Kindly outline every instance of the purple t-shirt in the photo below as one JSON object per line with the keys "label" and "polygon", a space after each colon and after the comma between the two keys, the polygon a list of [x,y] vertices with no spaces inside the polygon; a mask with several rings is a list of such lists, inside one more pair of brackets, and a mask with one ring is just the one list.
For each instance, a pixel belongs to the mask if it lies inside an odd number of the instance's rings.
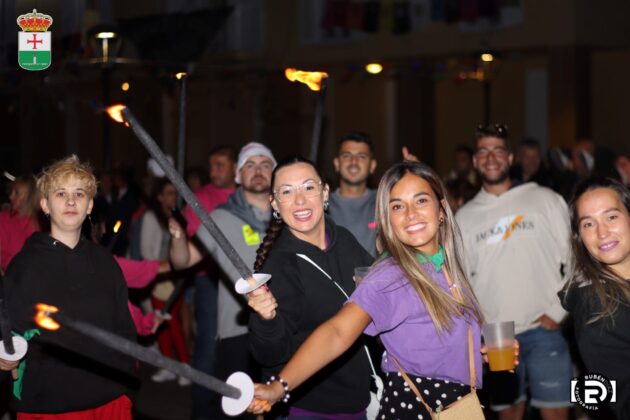
{"label": "purple t-shirt", "polygon": [[[394,355],[405,372],[415,375],[469,384],[470,380],[468,350],[467,346],[469,325],[464,318],[455,318],[451,330],[439,335],[429,314],[419,296],[392,258],[388,258],[375,266],[359,285],[348,301],[359,305],[373,319],[364,332],[372,336],[379,335],[387,351],[383,358],[381,366],[384,372],[399,372],[393,360],[387,357],[388,353]],[[476,376],[476,387],[481,388],[480,328],[477,322],[472,321],[473,341]],[[448,292],[448,283],[442,271],[436,274],[432,263],[422,265],[427,275]]]}

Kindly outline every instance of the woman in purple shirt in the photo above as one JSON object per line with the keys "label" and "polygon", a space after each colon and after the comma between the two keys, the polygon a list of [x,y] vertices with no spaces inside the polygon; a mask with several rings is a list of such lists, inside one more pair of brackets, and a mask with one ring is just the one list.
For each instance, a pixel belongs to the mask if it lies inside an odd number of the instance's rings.
{"label": "woman in purple shirt", "polygon": [[[425,164],[405,161],[390,168],[383,177],[378,187],[376,215],[379,225],[377,248],[383,255],[337,314],[314,331],[280,373],[279,378],[267,385],[257,384],[254,401],[250,407],[250,412],[259,413],[270,409],[265,400],[273,403],[285,398],[297,387],[349,348],[362,333],[379,336],[386,349],[381,365],[387,376],[378,419],[430,419],[430,413],[416,397],[399,372],[396,361],[414,384],[432,411],[448,406],[471,392],[470,386],[481,387],[480,325],[483,319],[477,301],[462,269],[461,240],[452,212],[446,200],[444,187],[437,174]],[[469,332],[472,331],[473,361],[476,374],[472,384],[468,350]]]}

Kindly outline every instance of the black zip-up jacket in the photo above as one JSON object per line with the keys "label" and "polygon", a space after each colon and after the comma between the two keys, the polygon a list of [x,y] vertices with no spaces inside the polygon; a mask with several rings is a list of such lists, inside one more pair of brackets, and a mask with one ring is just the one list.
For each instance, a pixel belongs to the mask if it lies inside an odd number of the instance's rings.
{"label": "black zip-up jacket", "polygon": [[[311,264],[295,254],[304,254],[324,270],[350,295],[355,287],[352,277],[355,267],[371,265],[373,259],[347,230],[334,224],[330,219],[326,219],[326,231],[329,242],[328,249],[324,251],[295,237],[286,226],[275,241],[261,272],[272,274],[269,286],[278,303],[278,312],[274,319],[267,321],[256,315],[250,317],[249,330],[250,349],[256,360],[261,364],[266,375],[277,374],[314,329],[337,313],[342,307],[346,299],[339,289],[324,274]],[[354,413],[366,408],[369,402],[370,378],[371,373],[366,355],[362,347],[362,340],[358,340],[350,349],[291,393],[291,406],[322,413]]]}
{"label": "black zip-up jacket", "polygon": [[13,408],[19,412],[42,413],[61,413],[95,408],[128,393],[128,386],[134,384],[135,360],[96,342],[62,325],[58,331],[48,331],[36,326],[33,320],[35,302],[56,305],[65,316],[87,322],[131,340],[136,341],[136,333],[127,305],[127,287],[120,269],[110,253],[99,246],[82,238],[73,250],[46,234],[37,232],[33,234],[10,263],[4,281],[4,292],[13,329],[21,334],[27,329],[38,328],[42,334],[31,338],[25,359],[26,363],[21,400],[13,398]]}
{"label": "black zip-up jacket", "polygon": [[595,373],[600,374],[610,380],[616,380],[617,402],[610,404],[610,408],[615,412],[618,420],[630,420],[630,307],[628,303],[620,304],[612,318],[601,319],[592,323],[588,321],[601,311],[601,306],[590,285],[574,286],[567,292],[562,290],[559,295],[564,308],[569,312],[573,320],[576,339],[579,351],[588,373]]}

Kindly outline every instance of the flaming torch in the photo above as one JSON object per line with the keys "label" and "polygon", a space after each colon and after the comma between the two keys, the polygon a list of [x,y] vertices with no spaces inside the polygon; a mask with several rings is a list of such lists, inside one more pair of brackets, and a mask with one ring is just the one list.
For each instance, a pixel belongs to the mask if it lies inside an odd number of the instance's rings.
{"label": "flaming torch", "polygon": [[242,277],[235,284],[236,292],[243,294],[248,293],[263,285],[272,277],[268,274],[258,273],[254,274],[237,252],[203,207],[180,175],[166,157],[154,140],[142,126],[130,110],[125,105],[115,105],[106,109],[111,118],[130,127],[149,153],[158,163],[183,198],[200,220],[203,225],[211,235]]}
{"label": "flaming torch", "polygon": [[122,227],[122,222],[121,220],[117,220],[114,225],[112,231],[113,231],[113,235],[109,243],[107,248],[109,252],[112,252],[116,244],[119,235],[118,235],[121,225]]}
{"label": "flaming torch", "polygon": [[222,395],[222,407],[225,413],[232,416],[238,415],[245,411],[253,399],[254,388],[252,380],[244,372],[235,372],[224,382],[216,378],[194,369],[188,365],[166,357],[158,353],[108,331],[83,321],[73,319],[59,312],[57,307],[42,303],[36,305],[37,312],[34,318],[35,323],[42,328],[53,331],[60,329],[62,325],[94,340],[105,346],[154,366],[166,369]]}
{"label": "flaming torch", "polygon": [[297,81],[306,84],[311,90],[319,92],[314,116],[314,121],[312,133],[311,148],[309,156],[310,160],[316,163],[321,135],[321,129],[326,89],[327,89],[328,74],[324,72],[311,72],[303,71],[288,67],[285,71],[285,75],[288,80],[292,82]]}

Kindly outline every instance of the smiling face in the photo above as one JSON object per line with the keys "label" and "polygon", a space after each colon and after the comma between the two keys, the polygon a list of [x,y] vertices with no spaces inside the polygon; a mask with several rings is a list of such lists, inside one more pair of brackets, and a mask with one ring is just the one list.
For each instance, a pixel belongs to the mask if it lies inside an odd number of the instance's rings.
{"label": "smiling face", "polygon": [[338,153],[333,162],[336,170],[340,175],[341,182],[350,185],[361,185],[367,182],[369,175],[373,173],[376,168],[377,162],[372,158],[372,154],[370,150],[370,146],[366,143],[352,140],[346,140],[341,143]]}
{"label": "smiling face", "polygon": [[419,176],[407,172],[391,189],[388,208],[390,224],[397,239],[406,245],[410,246],[421,252],[432,255],[438,251],[439,241],[438,234],[441,220],[444,216],[440,203],[428,182]]}
{"label": "smiling face", "polygon": [[281,217],[294,235],[300,239],[318,246],[320,241],[324,236],[324,212],[323,203],[328,200],[328,186],[321,184],[321,180],[314,168],[310,164],[300,162],[278,169],[275,175],[271,205],[275,211],[279,212]]}
{"label": "smiling face", "polygon": [[80,232],[81,226],[87,215],[92,210],[93,202],[92,197],[89,196],[87,183],[81,179],[71,175],[57,184],[51,187],[45,197],[41,199],[40,204],[43,211],[49,215],[51,224],[51,236],[58,238],[60,233],[76,233]]}
{"label": "smiling face", "polygon": [[579,235],[584,245],[593,258],[608,266],[625,279],[630,279],[630,216],[626,208],[615,191],[609,188],[597,188],[586,192],[576,201]]}
{"label": "smiling face", "polygon": [[495,185],[501,184],[508,179],[510,166],[513,160],[513,155],[508,148],[505,140],[497,137],[488,136],[477,139],[477,142],[475,154],[473,158],[474,165],[480,174],[484,184]]}

